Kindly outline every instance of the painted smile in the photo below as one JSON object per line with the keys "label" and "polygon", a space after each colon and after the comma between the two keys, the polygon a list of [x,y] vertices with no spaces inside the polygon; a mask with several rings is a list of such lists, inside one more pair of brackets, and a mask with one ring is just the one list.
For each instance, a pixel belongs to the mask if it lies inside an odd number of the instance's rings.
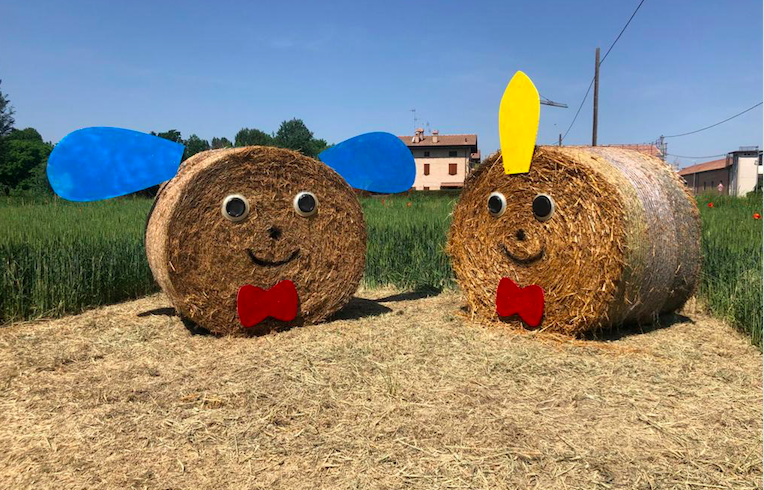
{"label": "painted smile", "polygon": [[504,244],[500,244],[500,247],[504,254],[513,261],[520,264],[529,264],[534,262],[542,258],[544,254],[544,247],[542,246],[539,251],[535,254],[528,257],[523,258],[515,256],[508,250]]}
{"label": "painted smile", "polygon": [[271,261],[259,258],[249,249],[247,249],[247,253],[254,264],[265,267],[275,267],[283,265],[291,261],[296,258],[299,254],[299,249],[296,250],[286,259],[278,261]]}

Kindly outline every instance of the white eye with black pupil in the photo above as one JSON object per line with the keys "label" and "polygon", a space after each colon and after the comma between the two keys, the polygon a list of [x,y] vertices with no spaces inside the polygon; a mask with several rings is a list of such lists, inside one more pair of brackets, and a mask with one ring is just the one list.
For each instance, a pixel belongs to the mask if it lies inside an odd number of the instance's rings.
{"label": "white eye with black pupil", "polygon": [[497,192],[493,192],[489,197],[487,203],[488,211],[491,215],[495,217],[499,217],[505,213],[506,209],[506,200],[505,196],[501,193]]}
{"label": "white eye with black pupil", "polygon": [[294,199],[293,203],[295,211],[301,216],[308,217],[315,215],[318,209],[318,201],[315,195],[310,192],[304,191],[297,194]]}
{"label": "white eye with black pupil", "polygon": [[237,194],[226,196],[223,202],[221,209],[222,215],[227,219],[234,222],[242,221],[249,215],[249,206],[248,202],[244,196]]}
{"label": "white eye with black pupil", "polygon": [[545,194],[538,194],[533,201],[532,206],[534,217],[541,222],[549,220],[554,215],[555,207],[554,200],[549,196]]}

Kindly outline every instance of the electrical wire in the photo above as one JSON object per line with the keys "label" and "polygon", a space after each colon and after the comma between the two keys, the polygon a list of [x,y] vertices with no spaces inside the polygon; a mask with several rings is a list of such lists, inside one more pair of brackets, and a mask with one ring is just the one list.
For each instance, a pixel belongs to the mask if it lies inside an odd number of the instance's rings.
{"label": "electrical wire", "polygon": [[608,55],[620,38],[638,11],[641,7],[645,0],[642,0],[633,13],[621,31],[618,36],[612,44],[600,62],[600,67]]}
{"label": "electrical wire", "polygon": [[[641,0],[639,4],[617,37],[611,45],[602,59],[599,63],[600,67],[615,45],[621,37],[638,11],[641,7],[645,0]],[[563,141],[576,121],[579,114],[590,92],[595,80],[593,77],[591,82],[581,103],[575,115],[573,120],[562,138]]]}
{"label": "electrical wire", "polygon": [[690,132],[673,135],[664,136],[664,138],[672,138],[684,136],[697,133],[714,127],[722,124],[733,119],[754,109],[757,107],[761,106],[764,102],[759,102],[753,106],[739,113],[724,120],[703,128]]}
{"label": "electrical wire", "polygon": [[706,156],[689,156],[679,155],[667,153],[666,155],[669,156],[681,158],[694,159],[702,159],[720,157],[726,156],[727,154],[710,155]]}
{"label": "electrical wire", "polygon": [[593,78],[579,107],[572,121],[562,138],[563,142],[567,135],[576,121],[579,114],[584,104],[587,99],[594,82],[594,78]]}

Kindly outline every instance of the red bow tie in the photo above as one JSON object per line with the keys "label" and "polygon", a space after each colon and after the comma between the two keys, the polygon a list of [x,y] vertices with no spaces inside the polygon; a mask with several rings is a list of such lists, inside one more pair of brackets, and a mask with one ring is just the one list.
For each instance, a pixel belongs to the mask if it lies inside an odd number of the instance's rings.
{"label": "red bow tie", "polygon": [[531,285],[520,289],[515,282],[508,278],[502,278],[497,289],[496,308],[498,315],[502,317],[506,317],[518,314],[523,321],[529,326],[534,327],[539,325],[543,316],[544,304],[544,291],[539,285]]}
{"label": "red bow tie", "polygon": [[252,327],[269,317],[284,321],[291,321],[296,318],[298,301],[298,297],[294,283],[289,280],[283,280],[268,290],[250,285],[244,285],[239,289],[237,297],[237,310],[240,322],[245,327]]}

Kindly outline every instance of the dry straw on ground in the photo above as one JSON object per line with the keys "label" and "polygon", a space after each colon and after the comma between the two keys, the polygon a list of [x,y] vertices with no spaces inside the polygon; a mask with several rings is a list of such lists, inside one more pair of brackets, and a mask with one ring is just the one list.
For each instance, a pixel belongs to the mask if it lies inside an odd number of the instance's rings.
{"label": "dry straw on ground", "polygon": [[[299,315],[290,325],[322,321],[347,303],[360,282],[363,272],[366,248],[365,224],[360,204],[349,185],[335,172],[323,163],[290,150],[267,147],[246,147],[203,152],[184,162],[177,176],[162,188],[148,222],[146,236],[147,255],[155,278],[181,315],[214,332],[224,334],[244,333],[237,316],[236,303],[238,289],[246,283],[266,289],[287,278],[295,283],[299,299]],[[225,198],[233,193],[245,196],[250,206],[250,215],[241,222],[232,222],[222,216],[221,207]],[[318,214],[307,218],[297,214],[293,205],[294,196],[303,191],[313,192],[318,200]],[[269,319],[250,331],[258,333],[289,326]],[[294,255],[292,260],[280,266],[264,266],[255,264],[251,256],[273,262],[285,261]]]}
{"label": "dry straw on ground", "polygon": [[190,335],[162,295],[53,321],[12,325],[0,331],[0,488],[177,489],[382,489],[479,488],[580,489],[760,489],[762,484],[762,355],[732,329],[699,314],[666,319],[668,327],[645,332],[625,331],[607,340],[558,342],[536,332],[519,335],[506,328],[487,328],[465,323],[456,306],[462,299],[451,293],[425,298],[376,292],[352,301],[337,320],[259,337],[237,338]]}
{"label": "dry straw on ground", "polygon": [[[459,284],[465,293],[472,312],[487,320],[496,318],[496,290],[501,277],[509,277],[522,286],[537,284],[545,290],[545,314],[542,326],[545,330],[574,335],[624,323],[652,321],[658,314],[677,310],[692,294],[697,284],[700,267],[700,224],[698,210],[679,177],[661,160],[629,150],[595,147],[538,147],[535,153],[529,174],[505,175],[500,154],[493,155],[469,178],[453,216],[448,248]],[[534,218],[531,206],[535,196],[542,193],[551,196],[556,204],[555,214],[547,221],[542,222]],[[487,203],[490,193],[502,192],[507,202],[506,214],[497,218],[488,214]],[[511,318],[509,322],[520,327],[520,319]]]}

